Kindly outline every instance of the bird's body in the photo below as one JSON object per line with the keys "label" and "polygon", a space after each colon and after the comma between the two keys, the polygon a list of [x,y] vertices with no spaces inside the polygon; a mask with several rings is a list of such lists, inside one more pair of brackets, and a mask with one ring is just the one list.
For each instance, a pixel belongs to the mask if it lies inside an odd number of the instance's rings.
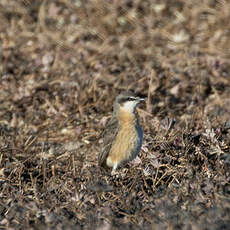
{"label": "bird's body", "polygon": [[114,109],[112,117],[108,123],[103,133],[103,143],[104,145],[102,151],[99,156],[99,165],[113,168],[113,171],[115,171],[117,167],[130,161],[134,159],[138,154],[141,148],[143,136],[142,128],[139,124],[138,116],[136,112],[136,106],[142,99],[138,97],[134,94],[130,92],[122,92],[116,99],[114,105]]}

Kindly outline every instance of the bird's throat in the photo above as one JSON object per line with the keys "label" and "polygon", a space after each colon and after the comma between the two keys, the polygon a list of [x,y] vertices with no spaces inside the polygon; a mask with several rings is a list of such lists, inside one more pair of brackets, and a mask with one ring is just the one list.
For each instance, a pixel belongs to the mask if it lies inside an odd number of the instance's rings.
{"label": "bird's throat", "polygon": [[136,123],[136,115],[134,113],[130,112],[128,112],[125,110],[120,109],[118,116],[119,122],[121,126],[126,125],[134,125],[132,124]]}

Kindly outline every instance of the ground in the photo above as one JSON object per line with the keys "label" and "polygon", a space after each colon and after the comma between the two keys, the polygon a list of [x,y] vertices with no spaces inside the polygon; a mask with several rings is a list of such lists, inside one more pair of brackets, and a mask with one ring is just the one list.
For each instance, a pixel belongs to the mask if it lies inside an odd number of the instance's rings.
{"label": "ground", "polygon": [[[226,0],[219,1],[211,0],[177,0],[171,1],[159,0],[101,0],[60,0],[54,1],[30,0],[0,1],[0,198],[0,228],[5,229],[183,229],[229,229],[230,223],[230,61],[230,2]],[[102,146],[101,134],[112,113],[113,99],[124,89],[133,90],[144,95],[147,99],[138,110],[144,133],[144,140],[142,149],[137,159],[119,170],[114,176],[98,167],[97,158]]]}

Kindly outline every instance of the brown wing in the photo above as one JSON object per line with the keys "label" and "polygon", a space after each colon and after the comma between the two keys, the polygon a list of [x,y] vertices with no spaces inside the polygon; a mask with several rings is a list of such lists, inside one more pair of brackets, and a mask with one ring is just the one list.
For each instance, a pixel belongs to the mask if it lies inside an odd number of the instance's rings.
{"label": "brown wing", "polygon": [[111,148],[112,144],[116,137],[118,132],[119,127],[118,122],[118,120],[113,116],[108,123],[105,129],[102,134],[103,142],[103,146],[102,150],[99,155],[98,160],[99,167],[100,166],[104,166],[105,162]]}

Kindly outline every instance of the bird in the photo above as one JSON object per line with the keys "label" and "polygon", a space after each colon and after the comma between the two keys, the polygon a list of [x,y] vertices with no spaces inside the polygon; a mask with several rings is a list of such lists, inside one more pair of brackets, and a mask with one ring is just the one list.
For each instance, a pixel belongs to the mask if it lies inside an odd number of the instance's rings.
{"label": "bird", "polygon": [[124,91],[117,96],[113,105],[113,113],[111,118],[105,128],[102,134],[103,144],[102,150],[99,154],[98,159],[98,163],[100,167],[107,168],[112,168],[112,175],[116,173],[116,169],[132,160],[137,156],[140,151],[142,145],[143,137],[143,133],[141,125],[139,124],[139,120],[138,115],[136,109],[137,105],[145,99],[138,96],[134,92],[130,91]]}

